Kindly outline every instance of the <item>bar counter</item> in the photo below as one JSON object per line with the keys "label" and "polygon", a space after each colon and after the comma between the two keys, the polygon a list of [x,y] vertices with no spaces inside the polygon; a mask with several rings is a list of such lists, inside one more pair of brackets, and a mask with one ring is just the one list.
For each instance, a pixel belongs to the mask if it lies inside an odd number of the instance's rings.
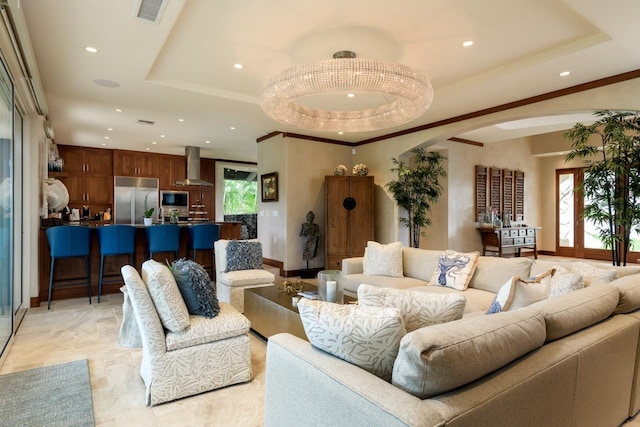
{"label": "bar counter", "polygon": [[[51,257],[46,234],[47,227],[41,227],[39,235],[39,290],[37,299],[31,297],[31,306],[37,306],[42,302],[47,303]],[[104,271],[103,295],[119,292],[119,288],[124,284],[120,275],[120,267],[129,263],[129,255],[105,256]],[[85,271],[84,259],[80,257],[56,260],[56,265],[54,278],[57,284],[64,285],[64,281],[73,282],[73,278]],[[100,251],[97,233],[93,231],[91,235],[90,252],[90,265],[92,296],[98,296],[100,257]],[[136,224],[136,240],[135,267],[140,271],[142,263],[147,259],[148,250],[145,226],[140,224]],[[54,289],[52,300],[57,300],[73,298],[87,298],[87,292],[86,281],[79,284]],[[220,239],[240,239],[242,222],[212,222],[220,225]],[[181,228],[179,257],[191,257],[191,253],[187,254],[187,247],[189,239],[188,224],[178,224]],[[210,257],[207,251],[198,251],[198,257],[197,261],[208,269],[210,268]],[[110,225],[102,221],[90,221],[73,224],[79,226],[88,226],[92,229]],[[159,255],[166,256],[172,262],[172,255],[168,253]]]}

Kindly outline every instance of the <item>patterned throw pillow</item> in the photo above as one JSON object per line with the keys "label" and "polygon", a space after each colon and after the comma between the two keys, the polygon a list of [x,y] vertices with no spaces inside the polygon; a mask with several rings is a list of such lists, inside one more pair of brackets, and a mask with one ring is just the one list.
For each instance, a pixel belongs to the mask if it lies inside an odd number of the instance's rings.
{"label": "patterned throw pillow", "polygon": [[592,285],[600,283],[609,283],[617,278],[617,272],[612,269],[597,268],[587,263],[581,262],[574,262],[570,270],[575,273],[581,274],[584,282],[584,287],[592,286]]}
{"label": "patterned throw pillow", "polygon": [[172,262],[172,272],[177,283],[180,292],[184,300],[190,314],[199,315],[209,318],[217,316],[220,310],[219,304],[216,295],[215,283],[210,278],[205,269],[199,264],[193,261],[183,258]]}
{"label": "patterned throw pillow", "polygon": [[512,310],[525,307],[549,297],[551,286],[551,281],[556,269],[553,269],[537,276],[531,280],[518,277],[512,277],[501,287],[486,314],[490,314]]}
{"label": "patterned throw pillow", "polygon": [[362,283],[358,288],[358,304],[361,306],[397,308],[402,316],[408,333],[420,328],[436,324],[448,322],[462,318],[466,303],[466,297],[460,293],[442,294],[436,294],[424,292],[413,292],[406,290],[387,288],[382,288]]}
{"label": "patterned throw pillow", "polygon": [[357,305],[342,305],[307,299],[303,298],[299,303],[298,308],[305,332],[311,344],[316,347],[348,362],[360,367],[385,380],[390,382],[394,363],[397,355],[401,339],[406,333],[402,317],[396,308],[361,307]]}
{"label": "patterned throw pillow", "polygon": [[479,256],[479,252],[464,253],[448,250],[440,255],[437,267],[434,272],[429,285],[445,286],[461,291],[466,290],[475,270]]}
{"label": "patterned throw pillow", "polygon": [[402,243],[397,242],[384,245],[373,241],[368,241],[365,251],[363,262],[363,273],[366,275],[373,275],[393,277],[403,277],[403,266]]}
{"label": "patterned throw pillow", "polygon": [[243,270],[262,269],[263,265],[262,254],[262,247],[260,241],[252,241],[230,240],[226,249],[226,259],[227,263],[225,272]]}
{"label": "patterned throw pillow", "polygon": [[553,267],[556,271],[551,280],[551,284],[550,297],[560,296],[574,291],[584,287],[584,282],[581,274],[574,272],[572,272],[561,266],[555,266]]}
{"label": "patterned throw pillow", "polygon": [[162,323],[165,328],[173,332],[179,332],[187,328],[190,322],[188,310],[178,288],[177,284],[173,275],[169,269],[165,264],[152,260],[148,260],[143,263],[141,274],[143,280],[146,284],[150,295]]}

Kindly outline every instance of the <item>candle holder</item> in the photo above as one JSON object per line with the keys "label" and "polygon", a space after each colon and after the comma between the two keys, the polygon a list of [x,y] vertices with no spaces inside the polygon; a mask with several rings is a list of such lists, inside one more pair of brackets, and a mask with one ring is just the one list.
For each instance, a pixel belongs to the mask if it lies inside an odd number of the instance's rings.
{"label": "candle holder", "polygon": [[318,300],[342,304],[343,302],[342,274],[340,270],[324,270],[319,272],[317,277],[318,281]]}

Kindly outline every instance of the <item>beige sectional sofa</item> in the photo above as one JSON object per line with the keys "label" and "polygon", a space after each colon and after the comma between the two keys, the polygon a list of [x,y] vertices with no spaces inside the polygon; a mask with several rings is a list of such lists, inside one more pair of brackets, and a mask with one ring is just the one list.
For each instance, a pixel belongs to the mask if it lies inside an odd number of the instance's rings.
{"label": "beige sectional sofa", "polygon": [[525,308],[483,316],[500,286],[513,275],[535,275],[556,265],[556,261],[481,257],[468,289],[460,291],[425,285],[430,279],[440,252],[403,248],[404,278],[364,277],[358,260],[346,260],[343,268],[345,291],[355,292],[360,283],[432,292],[462,292],[467,298],[468,311],[462,319],[416,330],[403,337],[395,363],[392,384],[360,368],[315,348],[305,341],[288,334],[279,334],[270,338],[267,349],[265,426],[524,426],[617,426],[640,410],[639,338],[640,334],[640,267],[616,268],[617,279],[609,283],[600,283],[563,295],[543,300]]}

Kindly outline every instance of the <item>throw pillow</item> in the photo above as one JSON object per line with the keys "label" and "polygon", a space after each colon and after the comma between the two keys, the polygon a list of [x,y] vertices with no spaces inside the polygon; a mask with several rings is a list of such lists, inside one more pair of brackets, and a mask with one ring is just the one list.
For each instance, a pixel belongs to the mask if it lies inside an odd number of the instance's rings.
{"label": "throw pillow", "polygon": [[561,266],[553,266],[556,271],[551,280],[551,284],[550,297],[554,297],[566,294],[582,288],[584,287],[584,282],[582,276],[578,273],[572,272]]}
{"label": "throw pillow", "polygon": [[501,287],[486,314],[490,314],[522,308],[549,297],[551,286],[551,280],[556,270],[553,269],[549,271],[539,275],[532,279],[522,279],[516,276],[511,278]]}
{"label": "throw pillow", "polygon": [[466,297],[460,293],[442,294],[436,294],[421,292],[413,292],[405,290],[390,288],[383,288],[362,283],[358,288],[358,305],[363,306],[397,308],[402,316],[408,333],[420,328],[436,324],[443,323],[462,318],[466,303]]}
{"label": "throw pillow", "polygon": [[581,274],[584,282],[584,288],[599,283],[609,283],[617,278],[617,272],[612,269],[597,268],[587,263],[581,262],[574,262],[570,271]]}
{"label": "throw pillow", "polygon": [[205,269],[199,264],[193,261],[183,258],[172,262],[172,271],[178,287],[190,314],[199,315],[209,318],[217,316],[220,310],[219,304],[216,295],[215,283],[210,278]]}
{"label": "throw pillow", "polygon": [[429,285],[434,285],[450,287],[457,290],[466,290],[475,270],[479,256],[479,252],[464,253],[448,250],[440,255],[437,267],[434,272]]}
{"label": "throw pillow", "polygon": [[298,308],[304,329],[310,343],[314,346],[346,361],[360,367],[385,380],[390,381],[400,342],[406,332],[402,318],[397,309],[392,308],[361,307],[357,305],[341,305],[302,298],[298,304]]}
{"label": "throw pillow", "polygon": [[258,269],[262,269],[263,265],[262,254],[262,247],[260,241],[253,241],[231,240],[228,244],[226,250],[226,258],[227,262],[226,267],[226,272],[232,271]]}
{"label": "throw pillow", "polygon": [[178,332],[187,328],[190,322],[188,310],[178,288],[177,284],[173,275],[167,266],[154,260],[146,260],[142,266],[142,279],[146,284],[163,326],[167,329],[173,332]]}
{"label": "throw pillow", "polygon": [[372,275],[394,277],[403,277],[403,266],[402,243],[398,242],[387,244],[382,244],[372,241],[368,241],[365,251],[363,262],[363,273],[366,275]]}

